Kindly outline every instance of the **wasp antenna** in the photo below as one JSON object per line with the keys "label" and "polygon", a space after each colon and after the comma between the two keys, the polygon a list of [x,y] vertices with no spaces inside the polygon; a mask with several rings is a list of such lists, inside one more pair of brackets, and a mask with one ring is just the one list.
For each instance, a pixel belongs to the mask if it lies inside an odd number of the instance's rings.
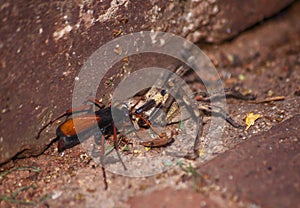
{"label": "wasp antenna", "polygon": [[59,119],[65,116],[67,116],[71,115],[73,111],[70,109],[65,112],[61,114],[52,120],[51,120],[44,126],[40,129],[36,137],[36,139],[39,139],[40,135],[48,126],[52,124]]}
{"label": "wasp antenna", "polygon": [[43,130],[44,132],[44,128],[45,129],[55,121],[50,120],[52,121],[49,122],[39,130],[37,135],[36,138],[37,139],[39,139],[40,135],[42,132]]}

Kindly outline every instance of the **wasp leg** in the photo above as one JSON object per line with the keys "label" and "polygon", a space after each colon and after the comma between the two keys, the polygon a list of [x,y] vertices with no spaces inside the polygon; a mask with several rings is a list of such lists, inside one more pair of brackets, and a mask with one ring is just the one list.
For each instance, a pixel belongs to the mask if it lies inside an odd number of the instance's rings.
{"label": "wasp leg", "polygon": [[127,170],[127,168],[124,163],[122,159],[121,160],[121,156],[118,148],[117,139],[117,132],[116,127],[117,126],[113,125],[113,129],[114,133],[113,131],[114,135],[114,147],[117,153],[118,157],[121,162],[121,163],[124,168],[124,170]]}
{"label": "wasp leg", "polygon": [[199,92],[195,97],[196,100],[199,101],[209,102],[212,101],[227,98],[232,98],[242,100],[255,100],[256,98],[256,96],[252,94],[247,94],[245,95],[234,89],[225,89],[225,92],[221,94],[214,94],[210,95],[206,92]]}
{"label": "wasp leg", "polygon": [[100,162],[102,170],[103,176],[104,185],[104,189],[107,190],[108,186],[106,174],[104,163],[104,159],[105,149],[104,144],[105,146],[105,138],[102,134],[101,147],[101,149]]}
{"label": "wasp leg", "polygon": [[97,99],[93,97],[89,97],[88,96],[87,101],[92,103],[101,109],[105,107],[105,106],[102,102]]}
{"label": "wasp leg", "polygon": [[237,123],[221,108],[216,106],[213,107],[215,107],[214,111],[211,106],[205,106],[200,104],[199,107],[200,110],[206,114],[214,114],[218,116],[219,116],[224,119],[231,125],[236,128],[244,128],[244,126]]}
{"label": "wasp leg", "polygon": [[245,95],[240,92],[239,91],[234,89],[229,89],[231,90],[225,90],[225,94],[226,98],[233,98],[243,100],[255,100],[256,98],[257,97],[253,94],[249,93],[250,94],[245,94]]}
{"label": "wasp leg", "polygon": [[[102,170],[104,183],[105,188],[103,189],[107,190],[108,186],[106,174],[105,168],[105,164],[104,160],[105,156],[105,139],[104,135],[102,135],[101,144],[101,149],[100,162]],[[121,162],[121,163],[124,168],[124,170],[127,170],[127,168],[121,158],[121,156],[118,148],[117,139],[117,131],[115,125],[113,125],[113,130],[114,142],[114,149],[116,150],[118,157]]]}

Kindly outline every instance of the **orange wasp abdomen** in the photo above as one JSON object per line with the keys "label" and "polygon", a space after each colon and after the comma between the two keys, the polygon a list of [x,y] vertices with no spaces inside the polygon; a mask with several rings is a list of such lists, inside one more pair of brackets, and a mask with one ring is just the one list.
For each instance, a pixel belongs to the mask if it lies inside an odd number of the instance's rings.
{"label": "orange wasp abdomen", "polygon": [[97,127],[98,123],[101,119],[100,117],[93,115],[84,115],[86,116],[77,117],[69,119],[60,125],[57,130],[57,134],[59,135],[63,135],[69,137],[75,136],[80,133],[88,131],[96,127]]}

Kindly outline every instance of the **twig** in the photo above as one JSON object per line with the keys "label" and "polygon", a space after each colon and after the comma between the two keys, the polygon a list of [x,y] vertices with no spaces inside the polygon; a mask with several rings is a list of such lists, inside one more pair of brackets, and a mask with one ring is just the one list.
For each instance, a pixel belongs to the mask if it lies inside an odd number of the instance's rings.
{"label": "twig", "polygon": [[248,101],[248,102],[257,104],[261,103],[265,103],[275,101],[281,101],[285,99],[285,96],[275,96],[277,97],[272,97],[264,99],[265,100],[260,100]]}

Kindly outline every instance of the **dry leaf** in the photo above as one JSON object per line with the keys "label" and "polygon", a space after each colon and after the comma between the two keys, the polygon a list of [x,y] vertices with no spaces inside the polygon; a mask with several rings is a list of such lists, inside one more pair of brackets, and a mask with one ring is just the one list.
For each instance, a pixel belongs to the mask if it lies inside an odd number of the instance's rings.
{"label": "dry leaf", "polygon": [[245,120],[245,122],[247,126],[246,125],[246,129],[247,131],[250,127],[250,126],[254,125],[255,121],[263,116],[260,114],[255,114],[251,112],[247,114]]}

